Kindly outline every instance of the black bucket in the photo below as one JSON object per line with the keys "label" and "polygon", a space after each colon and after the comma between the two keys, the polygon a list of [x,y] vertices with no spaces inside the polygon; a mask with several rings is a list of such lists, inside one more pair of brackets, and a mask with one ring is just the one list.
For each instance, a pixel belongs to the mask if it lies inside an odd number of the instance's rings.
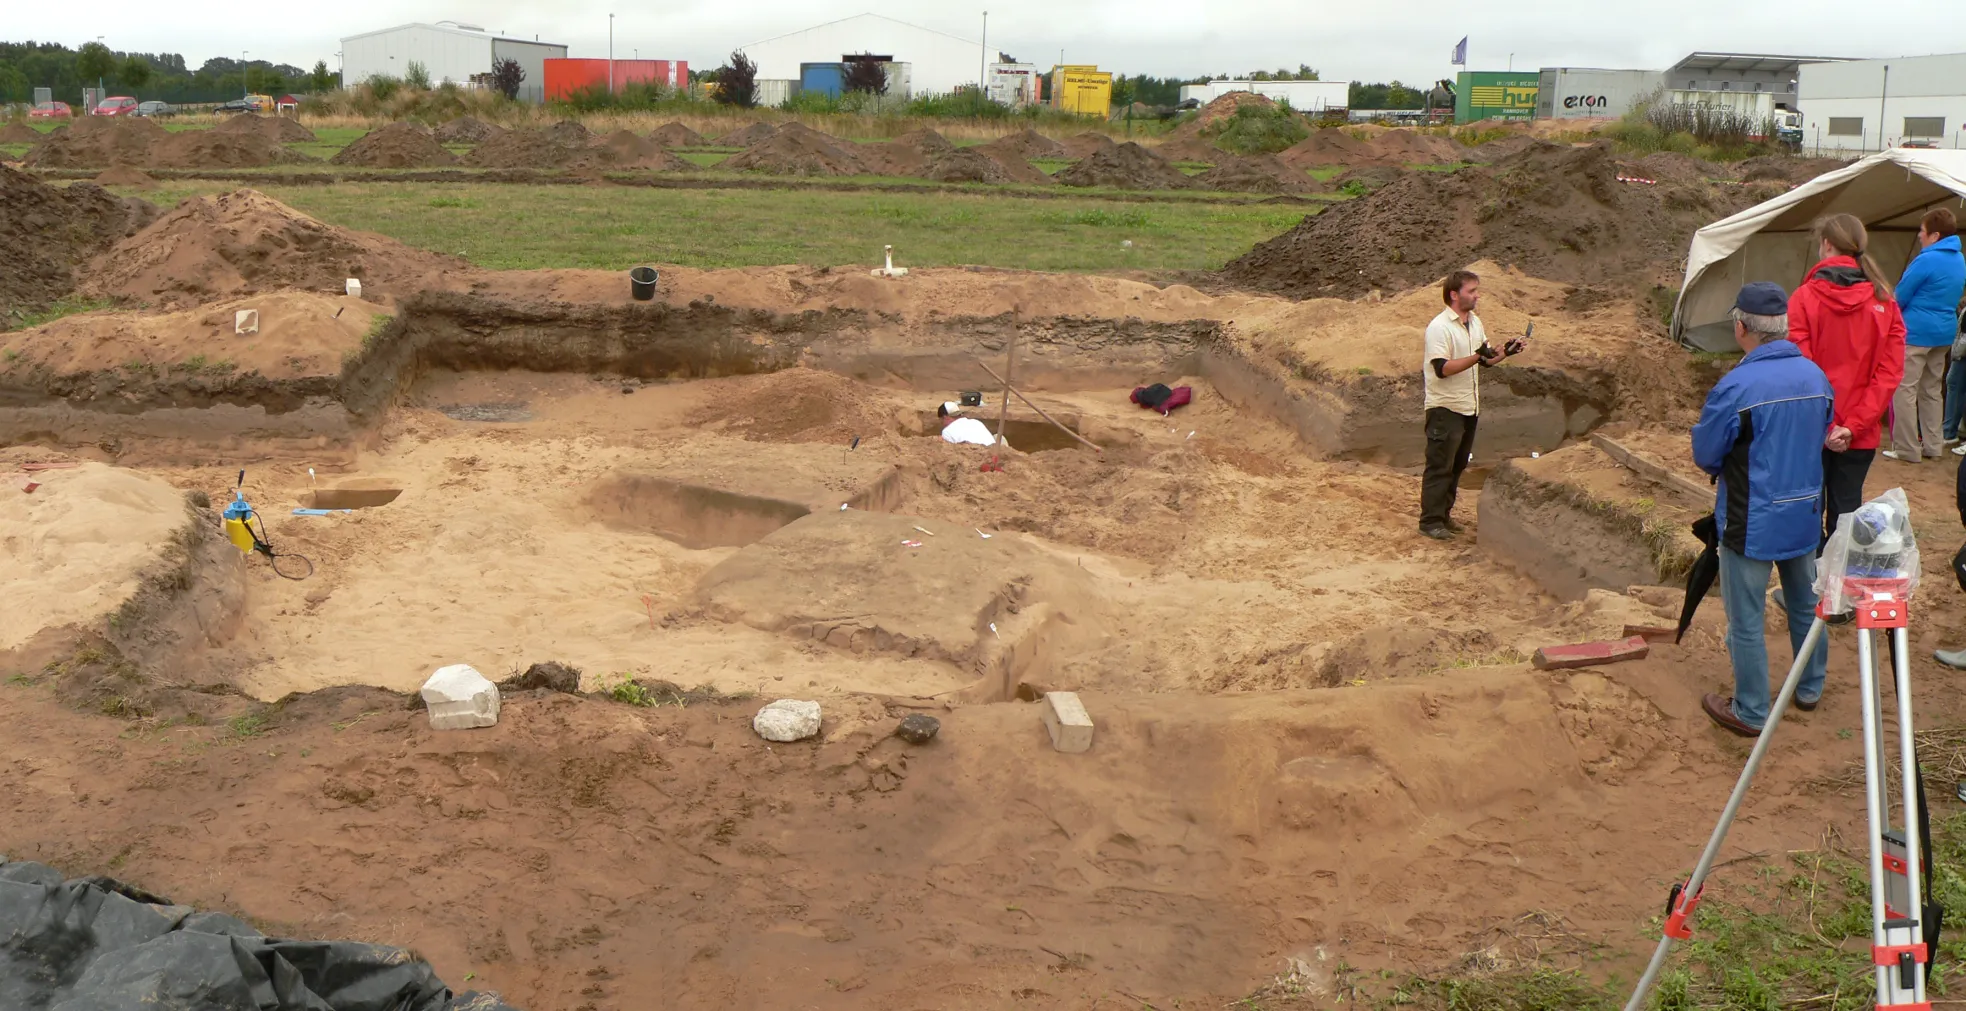
{"label": "black bucket", "polygon": [[636,301],[651,301],[655,296],[659,274],[653,267],[641,266],[629,270],[632,296]]}

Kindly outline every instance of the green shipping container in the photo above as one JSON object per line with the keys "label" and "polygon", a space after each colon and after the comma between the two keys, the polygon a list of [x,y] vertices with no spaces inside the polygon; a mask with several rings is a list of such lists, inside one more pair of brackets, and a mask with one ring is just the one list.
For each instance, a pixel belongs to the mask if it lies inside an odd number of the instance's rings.
{"label": "green shipping container", "polygon": [[1460,124],[1487,119],[1532,119],[1535,114],[1540,83],[1540,72],[1462,72],[1458,75],[1455,114],[1455,123]]}

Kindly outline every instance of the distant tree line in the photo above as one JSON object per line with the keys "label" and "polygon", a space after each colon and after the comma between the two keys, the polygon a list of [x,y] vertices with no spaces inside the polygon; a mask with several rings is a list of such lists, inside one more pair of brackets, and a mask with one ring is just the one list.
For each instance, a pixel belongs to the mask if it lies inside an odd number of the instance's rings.
{"label": "distant tree line", "polygon": [[183,55],[168,53],[137,53],[116,51],[94,41],[74,50],[60,43],[0,42],[0,103],[31,102],[35,87],[51,87],[55,100],[79,104],[83,89],[101,84],[111,92],[176,103],[225,101],[248,92],[270,94],[325,91],[339,86],[339,76],[319,60],[311,71],[261,60],[244,62],[216,56],[195,70],[189,69]]}

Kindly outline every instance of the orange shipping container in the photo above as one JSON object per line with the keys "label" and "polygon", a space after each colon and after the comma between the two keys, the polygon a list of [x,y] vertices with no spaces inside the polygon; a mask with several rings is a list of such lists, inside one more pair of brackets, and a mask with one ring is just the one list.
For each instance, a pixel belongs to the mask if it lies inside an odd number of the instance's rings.
{"label": "orange shipping container", "polygon": [[[569,98],[575,93],[589,88],[607,90],[610,79],[610,61],[605,59],[567,59],[544,59],[544,93],[548,100]],[[612,78],[614,91],[619,92],[629,83],[649,83],[680,90],[688,88],[688,65],[686,61],[648,60],[617,60],[612,61]]]}

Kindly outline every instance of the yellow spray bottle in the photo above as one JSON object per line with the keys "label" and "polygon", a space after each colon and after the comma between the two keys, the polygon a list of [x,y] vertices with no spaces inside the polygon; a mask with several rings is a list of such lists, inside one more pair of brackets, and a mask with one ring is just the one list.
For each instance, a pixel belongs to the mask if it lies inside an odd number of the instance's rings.
{"label": "yellow spray bottle", "polygon": [[223,511],[223,524],[227,539],[244,554],[253,553],[258,541],[247,524],[254,514],[250,503],[244,498],[242,489],[244,473],[242,469],[239,479],[240,486],[235,488],[235,498]]}

